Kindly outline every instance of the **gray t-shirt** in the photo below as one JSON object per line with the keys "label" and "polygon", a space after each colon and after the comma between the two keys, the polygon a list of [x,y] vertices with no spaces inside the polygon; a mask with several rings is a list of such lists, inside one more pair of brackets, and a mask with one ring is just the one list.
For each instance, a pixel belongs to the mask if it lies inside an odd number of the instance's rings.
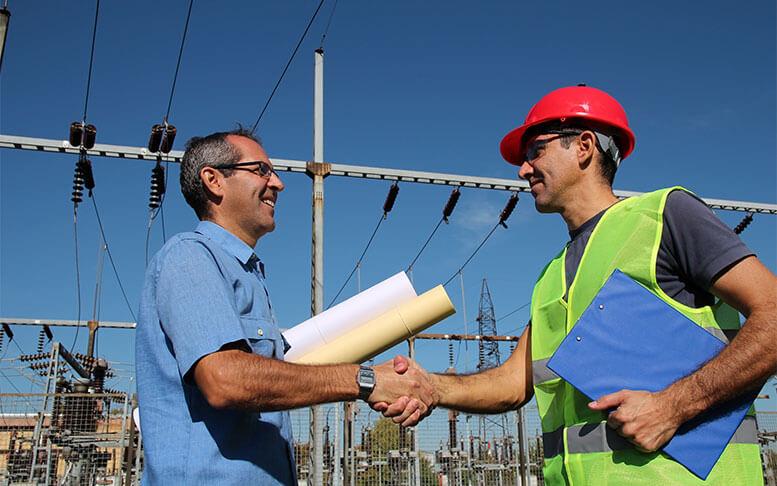
{"label": "gray t-shirt", "polygon": [[[664,213],[664,229],[656,261],[656,276],[659,286],[666,294],[682,304],[695,308],[713,304],[715,299],[709,290],[719,276],[744,258],[754,254],[729,227],[724,224],[701,200],[685,191],[675,189],[667,198]],[[593,230],[603,215],[606,209],[590,219],[570,234],[565,261],[567,286],[573,281],[584,250]]]}

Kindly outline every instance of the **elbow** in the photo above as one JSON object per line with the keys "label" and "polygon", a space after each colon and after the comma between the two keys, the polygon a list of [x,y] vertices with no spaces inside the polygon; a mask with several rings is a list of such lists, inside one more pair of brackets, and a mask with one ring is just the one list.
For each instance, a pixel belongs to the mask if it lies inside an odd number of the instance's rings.
{"label": "elbow", "polygon": [[226,410],[236,408],[241,401],[238,391],[238,388],[230,384],[230,377],[226,371],[222,369],[210,369],[198,374],[197,379],[197,385],[203,397],[209,406],[217,410]]}

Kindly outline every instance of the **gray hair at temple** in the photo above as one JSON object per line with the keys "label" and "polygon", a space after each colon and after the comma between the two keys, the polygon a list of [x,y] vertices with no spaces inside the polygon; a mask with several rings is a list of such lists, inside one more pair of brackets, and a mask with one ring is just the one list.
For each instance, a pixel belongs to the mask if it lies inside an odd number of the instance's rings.
{"label": "gray hair at temple", "polygon": [[[180,181],[181,191],[188,204],[192,207],[199,219],[204,219],[208,213],[208,197],[199,174],[203,167],[212,167],[235,163],[243,156],[237,148],[227,141],[227,137],[231,135],[244,137],[254,141],[261,146],[261,141],[250,131],[239,125],[237,129],[226,132],[218,132],[202,137],[193,137],[187,142],[180,166]],[[227,169],[222,171],[227,178],[231,175],[232,170]]]}

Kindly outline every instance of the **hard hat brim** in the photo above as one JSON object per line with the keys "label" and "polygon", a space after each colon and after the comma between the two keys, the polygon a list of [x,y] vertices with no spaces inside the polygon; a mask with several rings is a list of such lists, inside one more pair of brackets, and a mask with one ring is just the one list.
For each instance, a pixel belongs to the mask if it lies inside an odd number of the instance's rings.
{"label": "hard hat brim", "polygon": [[[548,118],[528,123],[512,130],[504,136],[500,144],[500,151],[503,158],[509,163],[520,167],[524,162],[524,137],[527,130],[536,126],[555,121],[559,121],[559,118]],[[632,153],[635,145],[635,137],[630,128],[624,127],[614,127],[622,137],[625,147],[621,147],[622,153],[622,159],[624,159]],[[586,122],[600,123],[606,126],[613,126],[608,121],[587,115],[589,116],[571,117],[561,121],[580,120],[584,125]]]}

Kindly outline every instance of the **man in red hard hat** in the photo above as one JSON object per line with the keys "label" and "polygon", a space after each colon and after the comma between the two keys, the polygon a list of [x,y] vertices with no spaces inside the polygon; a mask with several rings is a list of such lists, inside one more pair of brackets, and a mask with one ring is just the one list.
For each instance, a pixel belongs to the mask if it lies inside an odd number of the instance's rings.
{"label": "man in red hard hat", "polygon": [[[561,87],[543,97],[530,111],[523,124],[506,135],[501,144],[501,153],[509,163],[519,166],[519,176],[529,182],[538,212],[560,214],[568,226],[570,239],[559,254],[544,269],[535,285],[531,307],[531,320],[511,357],[500,367],[472,375],[431,375],[441,406],[476,413],[498,413],[518,408],[536,396],[543,432],[545,481],[549,484],[702,484],[698,477],[659,451],[680,426],[710,407],[761,386],[777,369],[777,279],[702,201],[683,188],[672,187],[619,201],[611,187],[619,164],[634,151],[635,139],[622,106],[611,95],[590,86]],[[625,389],[591,402],[547,367],[549,358],[616,267],[706,330],[729,344],[719,355],[692,374],[657,393]],[[704,484],[763,484],[754,416],[746,417]],[[413,400],[403,398],[390,405],[375,405],[395,422],[413,425],[420,417]],[[398,372],[419,365],[408,359],[395,365]],[[737,310],[747,318],[741,327]]]}

